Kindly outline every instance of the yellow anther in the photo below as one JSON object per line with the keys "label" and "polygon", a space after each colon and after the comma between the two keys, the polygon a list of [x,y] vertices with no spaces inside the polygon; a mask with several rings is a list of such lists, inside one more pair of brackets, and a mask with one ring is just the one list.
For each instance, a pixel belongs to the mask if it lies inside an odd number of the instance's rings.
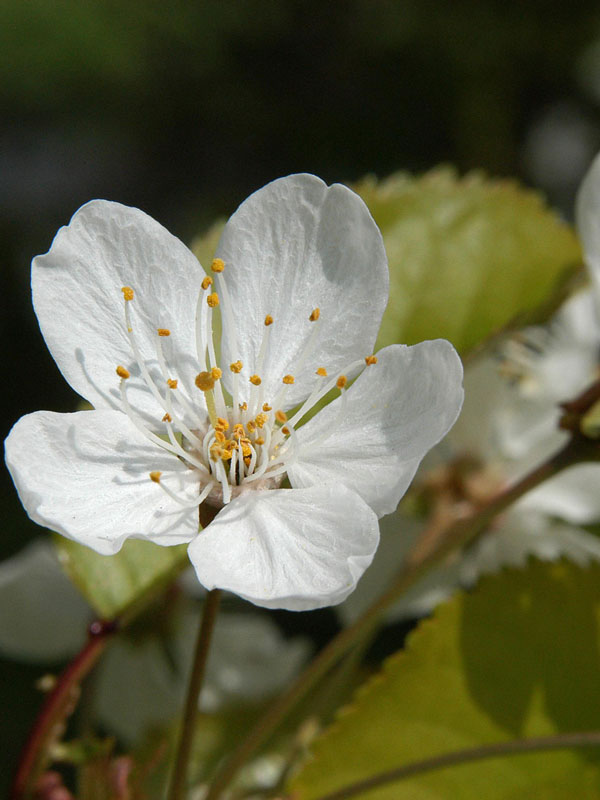
{"label": "yellow anther", "polygon": [[205,392],[212,390],[214,387],[215,381],[211,373],[206,371],[203,371],[198,374],[195,379],[195,385],[200,389]]}
{"label": "yellow anther", "polygon": [[261,384],[261,379],[258,375],[254,374],[249,379],[249,380],[253,385],[257,386]]}
{"label": "yellow anther", "polygon": [[[256,416],[255,420],[255,424],[261,429],[268,420],[268,415],[264,413],[260,413]],[[250,423],[247,424],[250,425]]]}
{"label": "yellow anther", "polygon": [[129,301],[133,300],[134,296],[134,291],[131,287],[127,286],[122,286],[121,290],[123,294],[125,301]]}
{"label": "yellow anther", "polygon": [[162,473],[161,471],[153,471],[149,473],[150,480],[158,484],[160,483],[160,481]]}
{"label": "yellow anther", "polygon": [[205,276],[201,282],[201,286],[203,290],[207,290],[213,283],[213,279],[209,276]]}
{"label": "yellow anther", "polygon": [[217,420],[217,424],[220,429],[224,430],[228,430],[229,426],[229,423],[227,419],[218,416]]}
{"label": "yellow anther", "polygon": [[172,390],[177,389],[178,383],[177,379],[169,379],[167,380],[167,384]]}
{"label": "yellow anther", "polygon": [[287,422],[288,418],[284,411],[278,409],[275,413],[275,417],[278,422],[283,423]]}
{"label": "yellow anther", "polygon": [[255,422],[251,420],[249,421],[248,421],[246,426],[249,433],[254,433],[257,427]]}
{"label": "yellow anther", "polygon": [[239,423],[234,425],[232,434],[234,438],[238,440],[245,436],[245,430],[243,425]]}
{"label": "yellow anther", "polygon": [[243,367],[243,363],[239,360],[230,364],[230,370],[234,373],[240,373]]}
{"label": "yellow anther", "polygon": [[273,324],[273,317],[270,315],[266,315],[264,322],[265,327],[266,326],[269,326]]}
{"label": "yellow anther", "polygon": [[369,356],[365,357],[365,363],[368,365],[373,365],[377,363],[377,358],[374,354]]}
{"label": "yellow anther", "polygon": [[316,374],[322,377],[327,377],[328,374],[326,369],[324,367],[320,367],[316,370]]}
{"label": "yellow anther", "polygon": [[220,458],[222,458],[225,452],[219,443],[214,442],[210,447],[210,454],[212,461],[216,461]]}
{"label": "yellow anther", "polygon": [[169,329],[163,328],[158,328],[157,331],[158,335],[162,337],[167,337],[171,335],[171,333]]}
{"label": "yellow anther", "polygon": [[165,422],[172,422],[172,418],[171,416],[168,412],[163,416],[162,421]]}
{"label": "yellow anther", "polygon": [[293,384],[295,380],[293,375],[288,374],[283,377],[282,382],[287,385],[289,385]]}
{"label": "yellow anther", "polygon": [[225,262],[219,258],[214,258],[211,265],[211,270],[216,273],[220,273],[224,271],[225,267]]}
{"label": "yellow anther", "polygon": [[265,441],[263,437],[257,437],[255,440],[255,444],[258,445],[263,445]]}
{"label": "yellow anther", "polygon": [[289,427],[285,426],[281,428],[282,433],[286,434],[284,435],[289,435],[290,433]]}
{"label": "yellow anther", "polygon": [[265,402],[262,407],[262,409],[264,412],[268,412],[272,410],[272,407]]}
{"label": "yellow anther", "polygon": [[248,408],[247,402],[242,402],[244,403],[239,404],[239,409],[242,411],[246,411]]}
{"label": "yellow anther", "polygon": [[320,316],[320,308],[316,307],[311,313],[308,319],[312,322],[314,322],[318,320]]}
{"label": "yellow anther", "polygon": [[222,376],[222,371],[221,369],[217,367],[213,367],[211,370],[211,374],[214,380],[219,380]]}
{"label": "yellow anther", "polygon": [[207,300],[208,305],[212,308],[218,307],[219,303],[219,299],[218,294],[215,292],[208,295]]}
{"label": "yellow anther", "polygon": [[124,367],[120,365],[116,367],[116,372],[119,377],[125,380],[129,378],[130,378],[130,372]]}
{"label": "yellow anther", "polygon": [[216,429],[215,433],[215,437],[216,441],[222,444],[226,442],[226,438],[224,432],[220,429]]}
{"label": "yellow anther", "polygon": [[347,383],[347,376],[344,375],[340,375],[336,383],[337,388],[341,390],[341,389],[346,388],[345,387]]}

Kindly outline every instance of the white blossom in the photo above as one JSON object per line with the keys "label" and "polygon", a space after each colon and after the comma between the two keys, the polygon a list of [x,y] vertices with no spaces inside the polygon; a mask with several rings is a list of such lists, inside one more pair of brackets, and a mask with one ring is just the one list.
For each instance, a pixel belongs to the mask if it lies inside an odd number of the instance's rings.
{"label": "white blossom", "polygon": [[[373,558],[379,538],[377,517],[393,512],[427,450],[443,437],[456,418],[462,401],[462,366],[453,348],[443,339],[410,347],[394,345],[372,354],[388,291],[387,263],[381,236],[362,199],[340,184],[329,187],[312,175],[297,175],[275,181],[249,197],[227,223],[208,275],[189,250],[143,212],[111,202],[93,201],[82,207],[57,235],[49,252],[32,261],[33,302],[46,343],[65,378],[95,409],[66,415],[43,411],[21,418],[6,441],[7,461],[24,506],[35,521],[107,555],[117,551],[128,537],[146,538],[164,546],[188,541],[190,558],[202,585],[227,589],[259,605],[300,610],[338,603],[350,593]],[[199,506],[204,503],[218,512],[213,522],[199,532]],[[307,422],[307,415],[332,390],[339,396]],[[213,331],[217,309],[222,317],[220,356]]]}

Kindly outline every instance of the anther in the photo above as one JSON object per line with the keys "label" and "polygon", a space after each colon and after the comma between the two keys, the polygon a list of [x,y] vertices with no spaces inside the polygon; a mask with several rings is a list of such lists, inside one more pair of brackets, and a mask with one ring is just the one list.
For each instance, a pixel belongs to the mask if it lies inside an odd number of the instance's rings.
{"label": "anther", "polygon": [[290,429],[286,426],[285,426],[281,428],[281,430],[283,434],[288,435],[290,434]]}
{"label": "anther", "polygon": [[222,376],[222,371],[221,369],[217,367],[213,367],[211,370],[211,374],[214,380],[219,380]]}
{"label": "anther", "polygon": [[347,383],[347,376],[341,374],[337,380],[336,385],[339,390],[344,389]]}
{"label": "anther", "polygon": [[216,273],[220,273],[224,271],[225,267],[225,262],[219,258],[214,258],[211,265],[211,270]]}
{"label": "anther", "polygon": [[255,421],[249,420],[246,426],[249,433],[253,433],[256,429],[257,426]]}
{"label": "anther", "polygon": [[227,430],[229,427],[229,423],[227,419],[218,416],[217,421],[218,427],[222,429],[223,430]]}
{"label": "anther", "polygon": [[239,404],[239,409],[242,411],[247,411],[248,407],[248,406],[247,402],[242,402],[244,403]]}
{"label": "anther", "polygon": [[261,384],[261,379],[258,375],[254,374],[255,375],[250,376],[249,380],[253,385],[257,386]]}
{"label": "anther", "polygon": [[264,322],[264,325],[267,326],[273,324],[273,317],[270,315],[266,315]]}
{"label": "anther", "polygon": [[315,322],[319,319],[320,315],[320,308],[316,307],[311,313],[309,317],[310,322]]}
{"label": "anther", "polygon": [[134,296],[134,291],[131,287],[127,286],[122,286],[121,290],[123,294],[125,301],[129,301],[133,300]]}
{"label": "anther", "polygon": [[275,413],[275,417],[280,423],[284,423],[287,422],[288,418],[284,411],[278,409]]}
{"label": "anther", "polygon": [[222,444],[226,442],[226,438],[224,433],[221,429],[217,429],[215,432],[215,437],[216,441]]}
{"label": "anther", "polygon": [[177,389],[178,383],[177,379],[169,379],[167,380],[167,384],[172,390]]}
{"label": "anther", "polygon": [[366,365],[373,365],[377,363],[377,358],[374,354],[369,356],[365,357],[365,361]]}
{"label": "anther", "polygon": [[284,384],[289,385],[293,384],[295,379],[293,375],[288,374],[283,377],[282,381]]}
{"label": "anther", "polygon": [[172,422],[172,418],[170,414],[168,412],[162,417],[162,421],[165,422]]}
{"label": "anther", "polygon": [[230,364],[230,368],[231,372],[236,373],[240,373],[243,367],[243,363],[239,360]]}
{"label": "anther", "polygon": [[219,304],[219,299],[218,294],[215,292],[208,295],[207,300],[209,307],[214,308],[218,306]]}
{"label": "anther", "polygon": [[243,425],[239,423],[238,423],[234,425],[233,430],[233,438],[238,440],[245,436],[245,431]]}
{"label": "anther", "polygon": [[161,471],[153,471],[149,473],[150,480],[158,484],[160,483],[160,481],[162,473]]}
{"label": "anther", "polygon": [[130,372],[124,367],[120,365],[116,367],[116,372],[119,377],[125,380],[129,378],[130,378]]}
{"label": "anther", "polygon": [[169,329],[163,328],[158,328],[157,331],[158,335],[162,337],[167,337],[171,335],[171,333]]}
{"label": "anther", "polygon": [[212,390],[214,388],[215,380],[210,372],[203,371],[198,374],[195,379],[195,385],[200,389],[205,392]]}
{"label": "anther", "polygon": [[254,421],[256,425],[261,429],[268,420],[268,415],[264,413],[258,413]]}
{"label": "anther", "polygon": [[257,437],[255,440],[255,444],[258,445],[262,445],[266,442],[265,441],[263,437]]}
{"label": "anther", "polygon": [[316,370],[316,374],[322,377],[327,377],[328,374],[326,369],[324,367],[320,367]]}
{"label": "anther", "polygon": [[207,290],[213,283],[213,279],[209,276],[205,276],[201,282],[201,286],[203,290]]}

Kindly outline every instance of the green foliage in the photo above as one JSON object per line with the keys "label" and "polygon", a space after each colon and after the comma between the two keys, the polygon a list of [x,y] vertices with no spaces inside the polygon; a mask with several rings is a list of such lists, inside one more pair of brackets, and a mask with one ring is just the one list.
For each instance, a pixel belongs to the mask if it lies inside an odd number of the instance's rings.
{"label": "green foliage", "polygon": [[[555,564],[536,562],[525,568],[485,578],[474,592],[461,594],[439,608],[432,619],[423,622],[410,638],[406,651],[390,657],[382,672],[358,692],[354,705],[342,711],[336,722],[315,744],[314,756],[291,783],[296,800],[311,800],[342,786],[392,768],[435,755],[514,738],[544,736],[562,732],[599,729],[598,667],[600,662],[600,564],[584,569],[566,562]],[[600,790],[600,750],[587,749],[511,756],[448,768],[399,782],[369,793],[368,800],[471,800],[484,797],[488,800],[531,797],[560,799],[597,797]]]}
{"label": "green foliage", "polygon": [[173,547],[160,547],[150,542],[139,540],[127,540],[119,553],[112,556],[99,555],[91,549],[56,534],[55,541],[59,558],[67,573],[99,616],[109,619],[132,612],[134,604],[140,601],[146,602],[168,583],[188,564],[186,544]]}
{"label": "green foliage", "polygon": [[520,187],[513,181],[490,180],[476,172],[459,179],[452,168],[440,167],[418,178],[398,173],[379,183],[369,177],[354,187],[366,202],[383,234],[390,266],[390,299],[379,338],[379,346],[397,342],[413,343],[439,337],[447,338],[464,354],[518,317],[519,324],[529,320],[533,311],[549,297],[581,261],[581,253],[573,231],[547,208],[538,194]]}

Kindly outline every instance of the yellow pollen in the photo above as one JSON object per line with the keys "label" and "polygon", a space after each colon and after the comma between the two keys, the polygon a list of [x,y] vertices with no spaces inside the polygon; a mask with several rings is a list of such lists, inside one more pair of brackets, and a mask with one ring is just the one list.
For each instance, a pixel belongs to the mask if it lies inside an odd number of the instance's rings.
{"label": "yellow pollen", "polygon": [[265,441],[263,437],[258,437],[257,439],[256,437],[255,444],[258,445],[263,445]]}
{"label": "yellow pollen", "polygon": [[268,412],[272,410],[272,407],[265,402],[262,407],[262,409],[264,412]]}
{"label": "yellow pollen", "polygon": [[248,421],[246,426],[248,431],[248,432],[253,433],[256,429],[256,424],[254,421],[250,420],[251,421]]}
{"label": "yellow pollen", "polygon": [[215,442],[211,445],[210,450],[210,454],[212,461],[216,461],[224,456],[225,452],[219,444]]}
{"label": "yellow pollen", "polygon": [[215,437],[216,441],[222,444],[226,442],[226,438],[225,435],[221,429],[217,429],[215,432]]}
{"label": "yellow pollen", "polygon": [[368,365],[373,365],[377,363],[377,358],[374,354],[369,356],[365,357],[365,363]]}
{"label": "yellow pollen", "polygon": [[240,404],[239,405],[240,410],[245,411],[247,410],[248,406],[246,402],[244,402]]}
{"label": "yellow pollen", "polygon": [[293,375],[288,374],[283,377],[282,381],[284,384],[289,385],[293,384],[295,379]]}
{"label": "yellow pollen", "polygon": [[172,390],[177,389],[178,383],[177,379],[169,379],[167,380],[167,384]]}
{"label": "yellow pollen", "polygon": [[283,423],[287,422],[288,418],[286,414],[281,410],[277,410],[275,413],[275,417],[278,422]]}
{"label": "yellow pollen", "polygon": [[239,360],[230,364],[230,370],[234,373],[240,373],[243,367],[243,363]]}
{"label": "yellow pollen", "polygon": [[222,371],[221,369],[217,367],[213,367],[211,370],[211,374],[214,380],[219,380],[222,376]]}
{"label": "yellow pollen", "polygon": [[205,290],[209,288],[212,285],[213,281],[212,277],[208,276],[205,276],[202,281],[201,284],[202,289]]}
{"label": "yellow pollen", "polygon": [[290,433],[289,427],[285,426],[281,428],[282,432],[283,433],[286,435],[289,435]]}
{"label": "yellow pollen", "polygon": [[214,387],[215,380],[210,372],[203,371],[198,374],[195,379],[195,385],[200,389],[205,392],[212,390]]}
{"label": "yellow pollen", "polygon": [[212,308],[218,307],[219,303],[219,299],[218,294],[215,292],[208,295],[207,300],[208,305]]}
{"label": "yellow pollen", "polygon": [[257,386],[261,384],[261,379],[258,375],[254,374],[249,379],[249,380],[253,385]]}
{"label": "yellow pollen", "polygon": [[227,430],[229,427],[229,423],[225,418],[219,417],[217,419],[217,426],[223,430]]}
{"label": "yellow pollen", "polygon": [[[268,415],[264,413],[260,413],[256,416],[255,420],[255,424],[260,428],[262,428],[267,421],[268,419]],[[249,422],[248,425],[250,424]]]}
{"label": "yellow pollen", "polygon": [[266,326],[270,326],[273,322],[273,317],[270,315],[266,315],[264,322],[265,327]]}
{"label": "yellow pollen", "polygon": [[160,481],[162,473],[161,471],[153,471],[149,473],[150,480],[158,484]]}
{"label": "yellow pollen", "polygon": [[171,335],[171,333],[169,329],[163,328],[158,328],[157,331],[158,335],[162,337],[167,337]]}
{"label": "yellow pollen", "polygon": [[327,371],[324,367],[320,367],[316,370],[316,374],[322,377],[327,377]]}
{"label": "yellow pollen", "polygon": [[134,291],[131,287],[127,286],[122,286],[121,290],[123,294],[125,301],[129,301],[133,300],[134,295]]}
{"label": "yellow pollen", "polygon": [[318,320],[320,316],[320,308],[316,307],[311,313],[308,319],[312,322],[314,322]]}
{"label": "yellow pollen", "polygon": [[125,380],[129,378],[130,376],[130,372],[124,367],[120,365],[116,367],[116,372],[119,377]]}
{"label": "yellow pollen", "polygon": [[225,262],[219,258],[214,258],[211,265],[211,270],[216,273],[220,273],[224,271],[225,267]]}
{"label": "yellow pollen", "polygon": [[238,440],[245,436],[245,430],[243,425],[239,423],[238,423],[234,425],[233,430],[233,434],[234,439],[238,439]]}
{"label": "yellow pollen", "polygon": [[337,380],[336,385],[339,390],[344,389],[347,383],[347,378],[345,375],[341,375]]}
{"label": "yellow pollen", "polygon": [[172,418],[171,416],[168,412],[163,416],[162,421],[165,422],[172,422]]}

